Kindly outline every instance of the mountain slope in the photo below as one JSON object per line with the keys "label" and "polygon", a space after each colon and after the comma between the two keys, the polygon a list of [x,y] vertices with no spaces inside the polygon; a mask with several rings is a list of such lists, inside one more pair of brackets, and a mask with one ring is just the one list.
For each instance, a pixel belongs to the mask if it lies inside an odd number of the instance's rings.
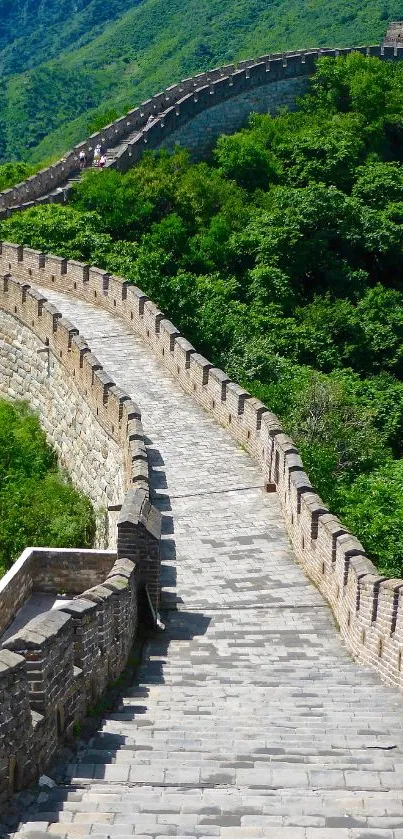
{"label": "mountain slope", "polygon": [[0,73],[4,75],[21,72],[59,55],[64,51],[72,47],[82,46],[97,37],[110,22],[136,4],[131,0],[66,0],[62,3],[57,0],[12,0],[0,0],[0,17],[2,24],[0,31]]}
{"label": "mountain slope", "polygon": [[[52,18],[55,35],[48,34],[47,55],[54,55],[64,31],[70,39],[78,35],[78,48],[63,49],[58,60],[40,64],[30,71],[9,77],[0,97],[0,159],[21,158],[36,161],[48,156],[61,153],[88,133],[94,114],[105,115],[105,120],[135,105],[151,94],[181,78],[229,61],[271,51],[330,45],[347,45],[379,42],[385,33],[388,20],[399,17],[401,10],[398,0],[310,0],[274,0],[270,4],[265,0],[191,0],[184,5],[182,0],[145,0],[137,5],[118,0],[104,4],[102,31],[95,35],[94,16],[99,0],[80,0],[75,6],[80,6],[69,21],[66,14],[59,26],[56,15]],[[106,14],[116,15],[119,6],[131,7],[105,25]],[[11,48],[10,44],[2,51],[3,58]]]}

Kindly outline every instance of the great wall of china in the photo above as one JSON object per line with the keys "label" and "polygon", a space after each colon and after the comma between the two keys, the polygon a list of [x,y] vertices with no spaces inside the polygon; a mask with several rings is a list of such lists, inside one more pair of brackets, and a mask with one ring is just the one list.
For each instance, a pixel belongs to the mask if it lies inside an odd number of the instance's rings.
{"label": "great wall of china", "polygon": [[[191,432],[185,406],[196,403],[192,426],[200,424],[200,436],[190,458],[199,465],[197,447],[217,433],[224,452],[228,434],[238,446],[230,449],[227,457],[240,458],[245,486],[221,487],[219,476],[199,468],[197,480],[175,465],[174,498],[186,498],[209,492],[252,492],[247,516],[278,517],[277,498],[296,561],[330,605],[345,645],[362,669],[353,664],[352,691],[360,684],[384,697],[390,720],[398,720],[390,706],[396,695],[367,676],[369,664],[389,686],[403,688],[403,580],[381,578],[356,538],[329,511],[313,489],[293,441],[285,435],[277,416],[202,357],[143,292],[120,278],[93,267],[5,242],[0,245],[0,321],[3,339],[0,345],[0,394],[13,398],[27,397],[39,413],[44,428],[76,482],[98,506],[110,508],[108,523],[94,552],[28,548],[0,583],[2,649],[0,655],[0,805],[45,770],[72,729],[126,665],[136,630],[139,603],[155,621],[160,605],[160,545],[171,560],[170,538],[163,534],[168,495],[161,480],[161,450],[175,448],[176,457]],[[0,196],[0,206],[7,213],[31,204],[66,199],[81,147],[89,154],[98,140],[107,143],[111,152],[109,164],[124,171],[140,157],[143,149],[169,147],[179,139],[195,150],[210,123],[209,141],[230,121],[231,131],[241,125],[250,110],[274,109],[302,91],[319,52],[303,52],[292,55],[273,56],[216,70],[169,89],[77,147],[60,163]],[[144,431],[135,393],[125,393],[125,368],[132,339],[152,356],[163,386],[184,394],[175,411],[160,417],[158,377],[152,395],[158,423],[167,429],[159,449],[151,438],[153,426]],[[68,596],[68,601],[9,632],[18,611],[36,593]],[[91,350],[94,341],[109,358],[100,338],[113,342],[116,327],[118,348],[110,357],[119,374],[112,374]],[[360,48],[365,54],[402,60],[403,48],[395,46]],[[109,335],[87,333],[97,318],[109,324]],[[311,608],[300,604],[291,587],[284,600],[284,608]],[[214,603],[216,610],[236,607],[221,591]],[[361,713],[373,722],[376,710],[362,700]],[[211,523],[212,544],[219,546],[219,533]],[[273,835],[268,833],[224,833],[210,835]],[[320,51],[329,55],[349,53],[348,49]],[[253,464],[254,484],[245,480]],[[139,785],[152,785],[146,772]],[[205,414],[216,421],[203,428]],[[173,786],[180,788],[181,780],[174,774]],[[266,610],[265,597],[255,608]],[[82,337],[81,318],[89,343]],[[263,594],[258,586],[253,603]],[[207,614],[211,602],[201,601]]]}
{"label": "great wall of china", "polygon": [[203,73],[172,86],[154,96],[76,146],[59,161],[33,175],[22,183],[0,193],[0,214],[7,215],[15,210],[43,203],[65,203],[79,172],[79,153],[84,150],[90,161],[96,146],[100,144],[108,149],[106,166],[124,172],[138,161],[145,149],[173,148],[176,143],[190,149],[194,156],[202,156],[221,132],[234,132],[243,124],[251,112],[274,112],[283,105],[292,108],[296,97],[302,94],[320,56],[334,57],[356,51],[385,60],[403,60],[403,46],[398,42],[388,43],[377,45],[351,48],[309,50],[267,55],[259,58],[242,61]]}

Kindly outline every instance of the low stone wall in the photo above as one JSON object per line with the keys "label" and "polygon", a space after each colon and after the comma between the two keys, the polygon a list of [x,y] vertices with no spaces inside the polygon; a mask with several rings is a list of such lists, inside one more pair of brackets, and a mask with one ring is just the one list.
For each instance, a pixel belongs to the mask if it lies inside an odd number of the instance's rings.
{"label": "low stone wall", "polygon": [[157,147],[173,152],[176,146],[189,149],[192,160],[203,159],[213,147],[216,140],[221,134],[232,134],[244,125],[251,113],[269,113],[274,115],[282,108],[286,108],[291,111],[296,109],[296,99],[306,93],[308,86],[309,76],[303,76],[280,81],[274,81],[269,84],[263,84],[217,104],[212,104],[210,108],[204,110],[179,128],[171,132]]}
{"label": "low stone wall", "polygon": [[137,629],[138,602],[141,588],[140,567],[127,559],[117,559],[101,583],[89,589],[69,603],[39,616],[10,638],[4,641],[0,652],[0,806],[6,802],[10,795],[35,780],[39,774],[45,771],[63,741],[73,734],[74,725],[83,719],[87,709],[101,696],[107,684],[120,674],[126,663]]}
{"label": "low stone wall", "polygon": [[11,400],[27,400],[38,415],[48,441],[56,451],[60,465],[66,468],[75,486],[90,498],[95,508],[97,524],[96,545],[102,548],[116,548],[116,514],[108,512],[108,506],[122,503],[128,483],[127,467],[124,448],[112,439],[93,412],[89,410],[84,396],[58,357],[52,352],[47,352],[43,341],[32,330],[13,315],[0,310],[0,395]]}
{"label": "low stone wall", "polygon": [[[0,808],[12,793],[32,782],[47,767],[62,743],[101,695],[108,683],[116,679],[126,665],[136,632],[139,610],[150,610],[155,621],[159,600],[161,514],[149,502],[149,472],[140,412],[135,403],[113,383],[77,330],[37,291],[7,274],[0,281],[0,314],[22,352],[24,342],[24,363],[14,364],[15,344],[4,341],[3,368],[4,393],[15,397],[31,395],[34,405],[60,429],[64,410],[69,421],[63,429],[63,436],[74,430],[66,451],[85,446],[79,453],[95,485],[101,485],[108,499],[119,489],[123,504],[117,523],[116,552],[28,548],[0,582],[0,634],[4,634],[21,606],[37,591],[56,594],[64,591],[75,597],[72,601],[37,617],[2,643],[0,651]],[[115,486],[104,486],[104,464],[101,458],[91,460],[101,428],[108,456],[121,462],[121,483],[112,473],[107,476]],[[85,418],[85,432],[79,436],[75,422],[81,409]],[[46,357],[37,370],[38,348]],[[44,390],[40,388],[49,373],[55,373]]]}
{"label": "low stone wall", "polygon": [[[79,152],[84,150],[90,160],[97,143],[116,150],[107,165],[123,172],[136,163],[146,148],[170,147],[176,137],[184,145],[184,128],[200,114],[212,108],[218,109],[212,119],[212,126],[219,110],[220,130],[226,130],[222,120],[229,114],[234,128],[239,126],[239,120],[234,120],[238,111],[242,113],[242,120],[254,109],[253,99],[262,100],[262,96],[256,93],[258,88],[280,85],[278,94],[267,91],[263,96],[263,110],[271,107],[271,100],[274,96],[274,110],[282,103],[281,90],[285,97],[284,103],[298,95],[303,87],[299,80],[308,78],[314,71],[319,56],[335,57],[357,51],[386,60],[402,60],[403,46],[387,45],[362,46],[354,48],[303,50],[288,53],[272,54],[216,68],[181,81],[154,96],[73,148],[59,161],[0,194],[0,212],[51,201],[65,201],[63,192],[52,194],[79,171]],[[190,129],[191,139],[202,130],[203,120],[194,130]],[[233,106],[226,109],[220,108],[231,99],[237,99]],[[249,104],[245,111],[245,101]]]}
{"label": "low stone wall", "polygon": [[142,291],[120,278],[75,262],[70,262],[3,242],[0,258],[0,272],[10,272],[22,282],[30,278],[42,286],[50,286],[102,307],[117,315],[151,347],[157,356],[186,391],[224,426],[238,442],[244,446],[260,465],[269,489],[276,488],[282,504],[286,523],[298,561],[329,602],[347,645],[357,659],[376,668],[385,680],[403,688],[402,658],[403,650],[403,580],[386,580],[378,575],[359,542],[329,510],[312,488],[295,445],[284,433],[278,418],[265,406],[200,355],[158,308]]}
{"label": "low stone wall", "polygon": [[[118,523],[117,553],[58,549],[27,549],[0,582],[0,632],[3,636],[0,651],[0,809],[12,794],[32,782],[46,770],[63,742],[73,734],[75,725],[81,721],[109,684],[119,676],[126,665],[136,633],[140,609],[143,615],[152,608],[150,619],[154,621],[159,598],[161,516],[148,502],[146,490],[139,488],[128,490]],[[3,634],[24,602],[36,591],[56,594],[62,591],[72,596],[72,600],[38,616],[8,638]]]}
{"label": "low stone wall", "polygon": [[116,552],[110,551],[65,549],[63,548],[27,548],[4,576],[0,580],[0,637],[4,634],[20,608],[34,592],[43,592],[55,594],[63,592],[71,596],[81,593],[89,585],[98,585],[105,579],[116,559]]}

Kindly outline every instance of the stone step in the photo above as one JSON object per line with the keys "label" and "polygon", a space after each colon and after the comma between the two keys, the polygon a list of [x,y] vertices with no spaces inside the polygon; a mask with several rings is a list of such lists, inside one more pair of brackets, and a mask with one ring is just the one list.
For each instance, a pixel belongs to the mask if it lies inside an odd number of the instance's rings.
{"label": "stone step", "polygon": [[267,754],[261,753],[235,754],[231,756],[223,750],[220,755],[216,751],[208,752],[188,751],[184,749],[170,752],[162,750],[154,749],[145,752],[140,749],[121,749],[114,751],[100,750],[89,748],[86,752],[86,762],[109,765],[122,763],[136,765],[202,765],[213,764],[225,766],[245,764],[245,766],[265,763],[294,766],[300,764],[318,767],[335,767],[343,769],[359,768],[363,770],[372,769],[386,771],[395,770],[396,763],[393,758],[365,755],[361,757],[354,754],[341,755],[333,754],[326,756],[315,754],[289,754],[279,755],[273,750],[267,750]]}
{"label": "stone step", "polygon": [[106,839],[117,839],[121,836],[166,839],[169,835],[189,839],[196,837],[227,837],[227,839],[257,839],[325,839],[393,839],[403,839],[403,830],[397,819],[380,819],[378,824],[372,828],[365,818],[359,819],[346,817],[329,819],[327,824],[320,824],[325,821],[320,815],[313,818],[300,819],[301,824],[294,823],[292,816],[284,825],[284,820],[269,816],[259,816],[260,825],[255,817],[224,817],[214,820],[206,817],[203,823],[197,823],[197,819],[185,815],[178,818],[177,822],[169,821],[169,816],[159,816],[156,820],[148,817],[138,818],[136,822],[103,822],[99,820],[68,823],[50,823],[46,830],[37,829],[33,826],[21,834],[28,839],[43,839],[53,835],[64,839],[102,836]]}

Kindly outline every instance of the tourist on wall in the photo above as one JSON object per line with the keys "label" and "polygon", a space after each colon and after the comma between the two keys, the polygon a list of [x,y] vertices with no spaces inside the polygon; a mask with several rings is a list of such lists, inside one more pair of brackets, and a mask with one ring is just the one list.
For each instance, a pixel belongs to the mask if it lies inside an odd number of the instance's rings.
{"label": "tourist on wall", "polygon": [[101,156],[101,146],[102,145],[98,144],[95,146],[94,153],[94,165],[98,166]]}

